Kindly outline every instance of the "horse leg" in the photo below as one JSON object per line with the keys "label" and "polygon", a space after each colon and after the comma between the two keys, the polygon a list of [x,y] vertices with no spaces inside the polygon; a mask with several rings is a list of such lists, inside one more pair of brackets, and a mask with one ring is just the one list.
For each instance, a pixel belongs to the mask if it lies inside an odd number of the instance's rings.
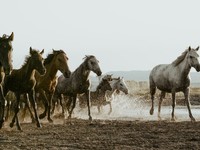
{"label": "horse leg", "polygon": [[[60,99],[59,97],[61,107],[62,109],[62,113],[64,117],[65,109],[63,103],[64,98],[63,95],[60,95]],[[67,99],[64,100],[67,101]],[[66,96],[65,98],[67,98]]]}
{"label": "horse leg", "polygon": [[175,106],[176,105],[175,94],[177,93],[173,92],[172,93],[172,116],[171,121],[175,121],[174,112]]}
{"label": "horse leg", "polygon": [[29,99],[30,101],[34,111],[36,123],[37,127],[41,127],[41,124],[40,124],[36,109],[36,105],[35,96],[35,92],[36,91],[32,90],[28,93]]}
{"label": "horse leg", "polygon": [[154,95],[156,91],[156,86],[155,85],[151,85],[151,82],[150,84],[150,92],[151,96],[152,104],[150,111],[150,115],[153,115],[154,111]]}
{"label": "horse leg", "polygon": [[[76,95],[72,97],[70,96],[71,101],[70,99],[70,101],[71,111],[70,109],[68,119],[71,119],[71,115],[73,111],[73,110],[75,107],[76,103],[77,95]],[[73,102],[72,105],[71,107],[71,102]]]}
{"label": "horse leg", "polygon": [[159,102],[158,111],[158,119],[161,120],[160,113],[161,109],[161,105],[164,97],[165,97],[165,92],[163,91],[161,91]]}
{"label": "horse leg", "polygon": [[20,98],[20,94],[15,93],[16,99],[15,112],[14,116],[13,117],[12,122],[10,124],[11,129],[14,125],[16,119],[17,123],[16,125],[18,130],[22,130],[21,129],[19,122],[20,121],[17,121],[18,118],[17,117],[19,110],[19,104]]}
{"label": "horse leg", "polygon": [[[48,102],[49,100],[48,107],[48,111],[47,118],[50,123],[54,122],[53,121],[51,118],[51,111],[52,99],[54,94],[52,94],[48,93]],[[54,92],[53,91],[53,93],[54,93]]]}
{"label": "horse leg", "polygon": [[8,121],[8,119],[10,115],[10,107],[11,103],[10,105],[11,101],[9,100],[7,100],[6,108],[8,108],[6,110],[5,121]]}
{"label": "horse leg", "polygon": [[191,112],[190,104],[189,97],[189,88],[187,88],[184,92],[186,104],[187,104],[188,111],[189,113],[189,117],[190,117],[192,122],[195,122],[196,121]]}
{"label": "horse leg", "polygon": [[87,100],[88,112],[89,120],[92,121],[92,118],[90,112],[90,91],[88,89],[85,93]]}
{"label": "horse leg", "polygon": [[46,116],[48,105],[48,103],[46,95],[44,91],[42,89],[39,94],[40,94],[42,101],[44,105],[45,109],[43,113],[39,115],[39,118],[42,119]]}
{"label": "horse leg", "polygon": [[35,123],[35,119],[31,110],[30,106],[30,102],[29,98],[27,94],[24,95],[25,101],[25,108],[24,117],[25,115],[27,107],[28,108],[32,121],[32,123]]}
{"label": "horse leg", "polygon": [[0,83],[0,130],[2,128],[4,121],[4,116],[5,106],[5,102],[6,100],[4,96],[6,95],[8,91],[6,90],[4,91],[2,86]]}
{"label": "horse leg", "polygon": [[56,102],[58,103],[58,99],[56,95],[54,93],[52,100],[52,106],[51,115],[53,115],[54,114]]}

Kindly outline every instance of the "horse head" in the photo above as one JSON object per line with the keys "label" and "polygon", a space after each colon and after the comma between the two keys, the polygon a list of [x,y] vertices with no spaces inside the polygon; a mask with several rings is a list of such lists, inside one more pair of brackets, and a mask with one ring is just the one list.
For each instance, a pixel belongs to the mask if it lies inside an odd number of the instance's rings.
{"label": "horse head", "polygon": [[68,60],[69,60],[66,54],[63,50],[57,50],[59,51],[53,50],[53,53],[56,57],[55,62],[57,68],[59,68],[57,69],[61,71],[66,78],[69,78],[71,74],[71,72],[68,65]]}
{"label": "horse head", "polygon": [[9,75],[12,69],[12,53],[13,47],[12,49],[12,45],[11,41],[12,42],[14,38],[14,33],[12,32],[10,36],[5,35],[5,34],[1,37],[0,38],[0,64],[3,68],[6,75]]}
{"label": "horse head", "polygon": [[92,71],[98,75],[96,76],[100,76],[102,73],[99,65],[99,61],[97,60],[95,56],[91,55],[89,56],[87,56],[85,57],[86,65],[88,69],[88,70]]}
{"label": "horse head", "polygon": [[44,53],[44,49],[40,52],[36,50],[35,50],[30,47],[30,53],[31,57],[30,55],[31,58],[30,58],[32,61],[31,60],[32,64],[32,65],[36,71],[37,70],[41,75],[44,75],[46,72],[46,70],[43,63],[44,59],[43,60],[42,54]]}
{"label": "horse head", "polygon": [[199,47],[198,47],[195,49],[194,49],[190,47],[188,48],[188,52],[187,59],[188,57],[188,62],[190,66],[195,68],[198,73],[200,70],[200,66],[198,58],[199,56],[197,53],[197,52],[199,49]]}
{"label": "horse head", "polygon": [[128,94],[128,90],[127,85],[126,85],[124,80],[122,76],[122,78],[118,77],[117,80],[117,90],[120,91],[125,92],[123,93]]}

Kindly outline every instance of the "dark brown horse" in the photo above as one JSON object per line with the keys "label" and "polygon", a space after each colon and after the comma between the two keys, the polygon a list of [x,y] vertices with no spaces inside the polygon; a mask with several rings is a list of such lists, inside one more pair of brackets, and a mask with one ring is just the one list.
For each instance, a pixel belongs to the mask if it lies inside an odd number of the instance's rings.
{"label": "dark brown horse", "polygon": [[20,96],[22,94],[28,93],[28,96],[31,103],[33,107],[35,115],[37,126],[37,127],[41,127],[36,110],[35,101],[35,92],[34,88],[36,84],[35,74],[35,70],[37,70],[41,75],[45,74],[46,70],[43,64],[43,59],[42,55],[44,51],[43,49],[41,52],[40,52],[31,48],[30,49],[30,56],[27,56],[27,57],[24,64],[20,69],[16,69],[12,71],[10,75],[6,76],[3,87],[4,91],[4,95],[5,95],[10,91],[14,92],[16,97],[16,102],[15,113],[13,117],[11,124],[10,122],[10,127],[14,127],[13,126],[16,120],[16,125],[18,130],[21,130],[20,124],[19,123],[18,116]]}
{"label": "dark brown horse", "polygon": [[5,99],[3,93],[2,84],[1,84],[3,80],[5,75],[9,75],[12,69],[12,42],[14,38],[14,33],[12,32],[10,36],[5,35],[5,34],[1,37],[0,38],[0,72],[1,70],[0,79],[0,127],[1,129],[4,121],[4,115],[5,103]]}
{"label": "dark brown horse", "polygon": [[46,73],[44,76],[40,75],[37,72],[35,75],[37,81],[36,88],[35,86],[36,93],[39,93],[39,99],[42,99],[44,104],[45,108],[44,112],[39,116],[40,119],[44,118],[46,116],[47,112],[48,114],[47,118],[49,122],[53,122],[53,121],[50,116],[51,105],[52,101],[52,97],[54,93],[56,85],[57,85],[57,79],[56,75],[59,69],[59,71],[61,71],[64,76],[64,77],[68,78],[70,76],[71,72],[69,69],[68,64],[68,58],[66,54],[63,50],[53,50],[53,53],[48,55],[46,59],[44,60],[44,64],[46,69]]}
{"label": "dark brown horse", "polygon": [[90,88],[89,75],[91,71],[92,71],[98,75],[99,77],[102,73],[101,70],[99,66],[98,61],[95,56],[91,55],[90,56],[86,56],[84,62],[71,74],[70,78],[65,78],[64,76],[60,76],[58,79],[58,83],[56,87],[55,96],[56,97],[60,97],[61,94],[68,96],[69,96],[69,103],[70,105],[73,101],[71,109],[69,112],[69,114],[68,118],[71,118],[71,115],[75,107],[77,96],[77,94],[81,94],[85,93],[87,100],[88,112],[89,120],[92,120],[92,118],[90,114],[90,95],[89,86]]}

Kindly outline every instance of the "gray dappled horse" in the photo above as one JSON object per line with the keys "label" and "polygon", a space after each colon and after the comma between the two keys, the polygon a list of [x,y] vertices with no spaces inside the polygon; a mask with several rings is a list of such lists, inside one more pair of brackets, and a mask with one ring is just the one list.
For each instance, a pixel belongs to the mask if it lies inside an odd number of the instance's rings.
{"label": "gray dappled horse", "polygon": [[150,110],[150,114],[152,115],[154,111],[154,95],[156,91],[156,87],[157,88],[162,91],[161,92],[158,109],[158,118],[161,119],[160,116],[161,104],[166,92],[168,93],[172,93],[172,121],[175,121],[174,113],[175,103],[175,96],[176,92],[183,92],[185,97],[185,99],[189,113],[189,117],[191,118],[191,121],[196,121],[191,112],[189,97],[189,90],[190,82],[189,73],[192,67],[196,69],[196,71],[200,72],[200,65],[198,60],[199,54],[198,56],[197,52],[199,48],[198,46],[196,49],[194,49],[190,47],[184,51],[181,56],[180,56],[174,61],[170,64],[166,64],[160,65],[155,66],[150,73],[149,79],[150,89],[151,98],[152,102],[152,106]]}
{"label": "gray dappled horse", "polygon": [[90,86],[89,75],[91,71],[98,75],[99,77],[102,73],[101,70],[99,66],[99,61],[97,60],[95,56],[91,55],[84,57],[84,62],[73,72],[69,78],[65,78],[62,74],[58,79],[58,83],[54,94],[54,98],[57,97],[61,98],[61,96],[62,94],[69,97],[69,102],[68,100],[67,106],[71,106],[71,102],[73,102],[72,105],[71,109],[69,111],[69,115],[68,117],[70,120],[73,110],[75,107],[77,96],[77,94],[81,94],[85,93],[87,99],[88,113],[89,119],[91,122],[92,118],[90,112],[90,93],[89,88]]}
{"label": "gray dappled horse", "polygon": [[4,121],[5,99],[3,94],[2,85],[3,84],[1,84],[4,79],[5,74],[6,76],[9,75],[12,69],[12,50],[13,50],[12,46],[12,42],[14,38],[14,33],[12,32],[10,36],[5,35],[5,34],[1,37],[0,38],[0,72],[1,70],[0,75],[0,127],[1,129]]}
{"label": "gray dappled horse", "polygon": [[13,126],[16,120],[16,125],[18,130],[22,130],[21,129],[18,118],[19,107],[20,95],[23,94],[28,93],[29,99],[32,105],[34,110],[37,127],[41,127],[38,116],[36,111],[35,96],[35,92],[34,88],[36,84],[35,73],[36,69],[40,74],[45,74],[46,70],[43,64],[43,59],[42,55],[44,51],[43,49],[41,52],[35,50],[30,47],[30,56],[27,56],[25,61],[23,65],[20,69],[13,69],[13,70],[10,75],[6,76],[4,82],[3,87],[4,95],[5,95],[10,91],[14,92],[14,93],[16,97],[15,113],[10,124],[10,127],[14,127]]}
{"label": "gray dappled horse", "polygon": [[[101,81],[96,88],[96,90],[95,91],[91,91],[90,94],[91,106],[97,106],[99,114],[100,112],[100,108],[103,104],[104,106],[105,100],[104,100],[105,98],[105,93],[107,90],[110,91],[112,90],[112,88],[108,80],[106,79],[102,79]],[[80,108],[82,108],[86,107],[86,99],[85,94],[80,94],[79,96],[78,94],[79,104]]]}

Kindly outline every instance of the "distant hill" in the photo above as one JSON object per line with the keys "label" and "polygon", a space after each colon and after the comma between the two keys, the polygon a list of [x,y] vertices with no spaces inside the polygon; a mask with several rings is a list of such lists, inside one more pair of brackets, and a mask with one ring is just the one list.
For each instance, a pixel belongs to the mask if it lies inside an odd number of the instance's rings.
{"label": "distant hill", "polygon": [[[105,73],[108,74],[113,74],[114,77],[124,77],[125,80],[129,80],[142,81],[149,81],[149,77],[150,71],[140,71],[135,70],[131,71],[112,71]],[[196,72],[191,72],[190,75],[191,79],[191,83],[196,84],[200,84],[200,73]]]}

